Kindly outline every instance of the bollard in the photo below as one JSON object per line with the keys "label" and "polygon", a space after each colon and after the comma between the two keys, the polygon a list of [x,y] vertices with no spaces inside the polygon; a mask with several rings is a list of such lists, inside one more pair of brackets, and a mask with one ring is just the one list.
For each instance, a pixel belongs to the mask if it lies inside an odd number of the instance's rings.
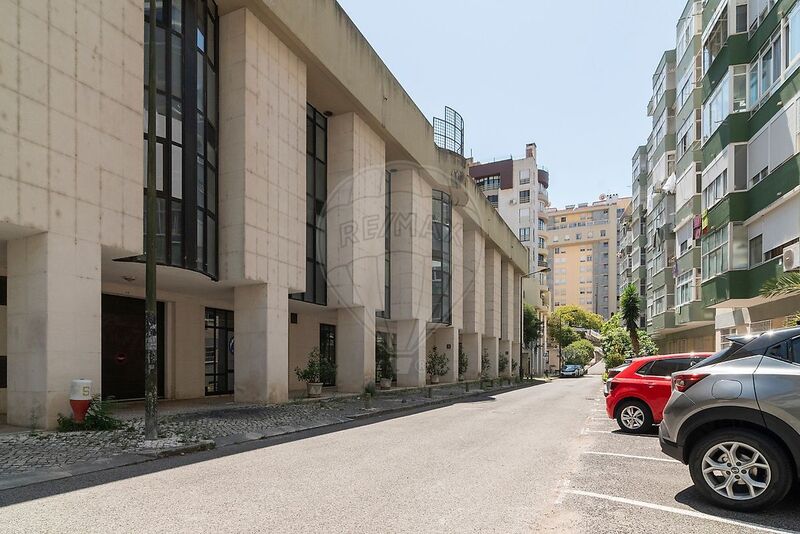
{"label": "bollard", "polygon": [[369,393],[365,393],[364,398],[365,409],[370,409],[372,406],[372,395]]}
{"label": "bollard", "polygon": [[470,390],[470,384],[469,382],[465,382],[465,392],[469,392]]}

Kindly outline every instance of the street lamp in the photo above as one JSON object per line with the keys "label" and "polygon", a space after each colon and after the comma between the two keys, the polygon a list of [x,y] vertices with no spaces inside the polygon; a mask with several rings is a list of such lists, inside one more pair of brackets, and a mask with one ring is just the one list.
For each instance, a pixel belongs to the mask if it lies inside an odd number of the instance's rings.
{"label": "street lamp", "polygon": [[[552,271],[547,265],[542,265],[530,272],[520,276],[520,301],[519,305],[520,321],[520,347],[519,358],[520,364],[519,368],[520,376],[522,373],[522,352],[524,345],[524,301],[523,297],[524,291],[522,284],[522,280],[533,276]],[[533,375],[533,353],[529,361],[529,374]]]}

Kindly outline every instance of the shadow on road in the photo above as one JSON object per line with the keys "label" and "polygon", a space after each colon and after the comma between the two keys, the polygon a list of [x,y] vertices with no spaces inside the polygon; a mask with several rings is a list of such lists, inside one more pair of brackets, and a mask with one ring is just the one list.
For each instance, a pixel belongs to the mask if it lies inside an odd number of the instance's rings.
{"label": "shadow on road", "polygon": [[778,505],[757,513],[746,513],[736,512],[717,507],[707,502],[694,487],[690,486],[678,493],[675,497],[675,501],[685,505],[699,512],[724,518],[749,523],[768,528],[781,529],[789,531],[798,531],[800,527],[800,510],[797,505],[800,500],[800,487],[796,486],[790,493],[785,500]]}
{"label": "shadow on road", "polygon": [[412,408],[398,412],[376,415],[327,426],[230,445],[215,449],[193,453],[186,456],[177,456],[155,459],[141,463],[75,475],[63,478],[0,491],[0,508],[11,505],[79,490],[118,481],[246,452],[347,430],[433,410],[458,404],[465,404],[495,402],[495,396],[539,385],[535,383],[504,391],[492,392],[461,399],[456,398],[448,402]]}

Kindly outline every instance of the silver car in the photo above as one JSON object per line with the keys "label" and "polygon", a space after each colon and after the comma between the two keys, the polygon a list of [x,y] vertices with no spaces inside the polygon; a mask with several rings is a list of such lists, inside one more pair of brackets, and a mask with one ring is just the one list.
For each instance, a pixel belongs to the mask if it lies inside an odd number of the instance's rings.
{"label": "silver car", "polygon": [[740,511],[754,511],[777,503],[784,498],[800,474],[800,327],[764,332],[760,335],[729,337],[731,345],[690,370],[672,375],[672,394],[665,408],[659,433],[661,448],[668,455],[688,465],[693,482],[700,493],[719,506]]}

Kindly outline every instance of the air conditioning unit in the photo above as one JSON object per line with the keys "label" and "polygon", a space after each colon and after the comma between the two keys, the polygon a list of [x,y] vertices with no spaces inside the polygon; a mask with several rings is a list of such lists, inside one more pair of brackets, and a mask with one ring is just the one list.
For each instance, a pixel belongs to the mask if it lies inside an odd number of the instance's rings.
{"label": "air conditioning unit", "polygon": [[783,267],[784,271],[795,271],[800,270],[800,243],[796,243],[783,249]]}
{"label": "air conditioning unit", "polygon": [[517,202],[516,198],[512,198],[511,200],[510,198],[510,204],[514,205],[514,204],[518,203]]}

